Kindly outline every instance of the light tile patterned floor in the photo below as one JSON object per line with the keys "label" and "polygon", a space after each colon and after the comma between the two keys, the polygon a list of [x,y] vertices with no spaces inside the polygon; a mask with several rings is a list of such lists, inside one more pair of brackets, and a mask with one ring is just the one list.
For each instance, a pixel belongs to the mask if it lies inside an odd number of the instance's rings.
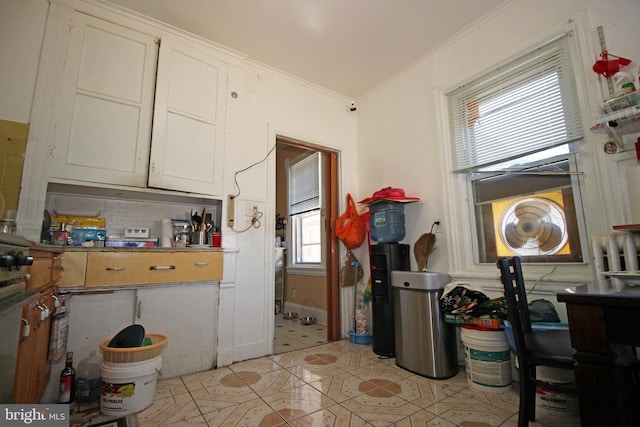
{"label": "light tile patterned floor", "polygon": [[300,319],[284,319],[281,314],[276,314],[274,324],[274,354],[297,350],[313,346],[327,342],[327,335],[326,326],[319,324],[305,325],[300,322]]}
{"label": "light tile patterned floor", "polygon": [[[504,393],[488,393],[469,386],[464,371],[449,380],[431,380],[397,367],[394,359],[378,357],[368,345],[353,344],[348,339],[241,362],[222,368],[159,382],[153,405],[136,415],[139,427],[182,426],[245,426],[249,427],[286,426],[304,427],[313,426],[339,427],[348,426],[395,426],[400,427],[425,426],[452,427],[517,426],[518,395],[515,390]],[[551,416],[539,413],[537,422],[531,426],[579,426],[579,418]]]}

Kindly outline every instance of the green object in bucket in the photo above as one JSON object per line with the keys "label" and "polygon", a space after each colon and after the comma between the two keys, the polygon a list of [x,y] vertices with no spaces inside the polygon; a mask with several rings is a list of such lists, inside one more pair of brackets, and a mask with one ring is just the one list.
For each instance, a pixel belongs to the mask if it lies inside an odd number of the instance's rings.
{"label": "green object in bucket", "polygon": [[152,345],[152,342],[150,338],[145,336],[142,342],[141,346],[147,346]]}

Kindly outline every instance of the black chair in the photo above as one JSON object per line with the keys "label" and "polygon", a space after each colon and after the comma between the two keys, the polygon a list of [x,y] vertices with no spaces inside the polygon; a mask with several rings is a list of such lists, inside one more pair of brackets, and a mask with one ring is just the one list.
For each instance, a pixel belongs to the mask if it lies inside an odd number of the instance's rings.
{"label": "black chair", "polygon": [[[519,412],[518,427],[528,426],[530,420],[535,422],[536,385],[540,383],[536,376],[536,366],[545,366],[573,370],[575,362],[572,356],[574,352],[571,344],[568,330],[551,330],[532,332],[532,329],[524,281],[519,257],[499,258],[497,265],[501,274],[501,280],[504,288],[508,311],[508,318],[511,323],[516,346],[520,387]],[[544,383],[545,388],[557,392],[576,394],[575,386],[564,384],[553,384]]]}

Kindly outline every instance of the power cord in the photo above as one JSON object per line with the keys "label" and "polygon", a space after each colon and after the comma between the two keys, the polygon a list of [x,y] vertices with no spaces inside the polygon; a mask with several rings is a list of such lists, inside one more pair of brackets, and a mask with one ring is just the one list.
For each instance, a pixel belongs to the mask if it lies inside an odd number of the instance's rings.
{"label": "power cord", "polygon": [[241,230],[235,230],[235,228],[232,228],[233,231],[237,233],[242,233],[247,231],[251,229],[252,228],[260,228],[261,224],[260,220],[263,216],[263,212],[257,211],[255,211],[252,216],[250,222],[250,224],[245,228]]}
{"label": "power cord", "polygon": [[258,161],[243,169],[236,171],[234,175],[234,182],[236,187],[238,191],[232,198],[236,198],[240,195],[241,191],[237,180],[238,173],[239,174],[248,170],[258,165],[266,160],[272,152],[276,149],[277,145],[278,144],[274,144],[264,157],[262,160]]}

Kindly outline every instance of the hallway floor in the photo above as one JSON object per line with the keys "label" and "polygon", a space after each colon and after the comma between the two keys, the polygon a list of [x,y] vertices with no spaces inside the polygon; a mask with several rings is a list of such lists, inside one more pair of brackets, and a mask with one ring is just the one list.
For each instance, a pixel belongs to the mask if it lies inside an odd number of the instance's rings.
{"label": "hallway floor", "polygon": [[281,314],[276,314],[274,322],[274,354],[278,354],[310,347],[327,342],[327,333],[326,326],[321,324],[303,325],[299,319],[284,319]]}
{"label": "hallway floor", "polygon": [[[517,425],[518,398],[517,390],[503,393],[488,393],[468,386],[464,370],[449,380],[431,380],[411,373],[396,366],[394,359],[381,358],[372,351],[371,346],[352,344],[348,339],[240,362],[222,368],[159,382],[153,405],[137,414],[137,424],[141,427],[178,426],[325,426],[329,427],[358,426],[452,426],[475,427]],[[579,418],[552,416],[539,413],[537,422],[530,426],[579,426]]]}

